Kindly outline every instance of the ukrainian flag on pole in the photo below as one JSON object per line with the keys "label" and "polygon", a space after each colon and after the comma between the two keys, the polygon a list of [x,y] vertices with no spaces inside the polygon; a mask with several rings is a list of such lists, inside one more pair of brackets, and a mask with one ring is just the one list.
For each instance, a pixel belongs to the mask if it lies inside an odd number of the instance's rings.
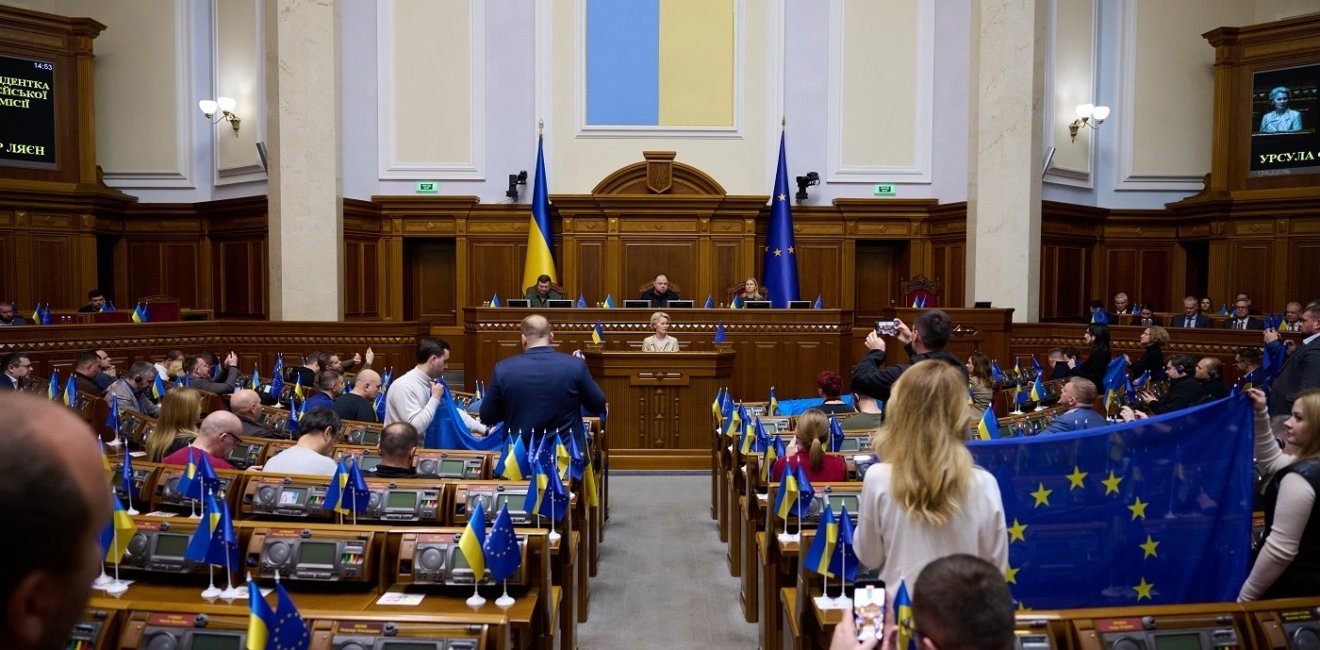
{"label": "ukrainian flag on pole", "polygon": [[523,288],[533,286],[541,274],[549,275],[552,281],[556,281],[556,276],[552,250],[552,234],[549,216],[549,207],[547,185],[543,153],[543,137],[539,132],[540,128],[538,125],[538,146],[530,220],[528,232],[527,249],[524,272]]}

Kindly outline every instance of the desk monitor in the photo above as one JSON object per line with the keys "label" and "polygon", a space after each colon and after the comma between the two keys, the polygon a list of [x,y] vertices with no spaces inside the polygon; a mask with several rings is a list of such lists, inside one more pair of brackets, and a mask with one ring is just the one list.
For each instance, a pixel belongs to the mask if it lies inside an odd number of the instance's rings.
{"label": "desk monitor", "polygon": [[810,309],[812,306],[812,302],[808,300],[792,300],[788,302],[788,309]]}
{"label": "desk monitor", "polygon": [[530,307],[530,301],[527,299],[508,299],[506,302],[507,307],[512,308],[526,308]]}
{"label": "desk monitor", "polygon": [[651,303],[649,300],[635,299],[625,299],[622,306],[625,308],[639,308],[646,309],[651,308]]}
{"label": "desk monitor", "polygon": [[974,308],[989,308],[993,305],[991,301],[976,301],[974,304]]}
{"label": "desk monitor", "polygon": [[772,307],[772,302],[767,300],[750,300],[743,303],[743,307],[749,309],[768,309]]}
{"label": "desk monitor", "polygon": [[667,304],[667,308],[692,308],[696,305],[694,300],[670,300]]}
{"label": "desk monitor", "polygon": [[548,308],[557,308],[555,309],[569,308],[573,308],[573,301],[566,299],[551,299],[546,302]]}

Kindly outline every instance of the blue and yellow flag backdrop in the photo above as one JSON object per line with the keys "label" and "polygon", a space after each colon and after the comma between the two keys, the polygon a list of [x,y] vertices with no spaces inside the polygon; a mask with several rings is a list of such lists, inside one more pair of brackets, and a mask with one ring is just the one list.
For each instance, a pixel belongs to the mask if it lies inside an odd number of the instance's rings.
{"label": "blue and yellow flag backdrop", "polygon": [[585,0],[585,114],[587,126],[660,127],[734,127],[735,85],[735,4],[733,0]]}
{"label": "blue and yellow flag backdrop", "polygon": [[[552,232],[549,215],[548,193],[543,151],[543,138],[538,136],[537,156],[525,262],[523,287],[531,287],[537,283],[537,278],[543,274],[548,275],[553,282],[556,278],[553,255]],[[492,302],[492,306],[499,306],[497,297]]]}
{"label": "blue and yellow flag backdrop", "polygon": [[1249,568],[1252,509],[1253,419],[1249,402],[1242,396],[1130,423],[1063,434],[968,443],[976,463],[996,476],[1003,499],[1009,538],[1009,566],[1006,576],[1015,598],[1026,608],[1062,609],[1126,605],[1234,601]]}

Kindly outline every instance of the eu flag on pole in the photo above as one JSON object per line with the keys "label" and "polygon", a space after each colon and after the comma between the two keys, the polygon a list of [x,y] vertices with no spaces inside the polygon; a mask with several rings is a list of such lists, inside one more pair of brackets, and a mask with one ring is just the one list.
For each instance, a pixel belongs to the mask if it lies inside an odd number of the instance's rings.
{"label": "eu flag on pole", "polygon": [[[109,397],[109,414],[105,422],[105,426],[112,431],[117,438],[119,436],[120,418],[119,412],[118,401],[113,395]],[[130,457],[126,453],[125,458]]]}
{"label": "eu flag on pole", "polygon": [[270,393],[278,402],[284,387],[284,372],[285,368],[283,354],[277,356],[272,376],[272,380],[270,386]]}
{"label": "eu flag on pole", "polygon": [[824,309],[824,306],[822,297],[819,293],[813,305],[813,309]]}
{"label": "eu flag on pole", "polygon": [[855,553],[854,546],[854,525],[845,505],[838,516],[838,526],[837,541],[830,559],[828,569],[834,576],[842,576],[844,581],[851,581],[855,580],[860,563]]}
{"label": "eu flag on pole", "polygon": [[714,344],[720,344],[725,343],[727,339],[724,325],[722,322],[717,324],[717,325],[714,337]]}
{"label": "eu flag on pole", "polygon": [[215,528],[220,522],[220,510],[213,491],[211,491],[204,502],[202,516],[184,552],[184,559],[204,563]]}
{"label": "eu flag on pole", "polygon": [[501,509],[485,539],[483,546],[487,567],[496,581],[503,581],[517,572],[521,564],[522,558],[511,518],[507,511],[507,503],[501,505]]}
{"label": "eu flag on pole", "polygon": [[276,648],[283,649],[307,648],[310,643],[310,631],[292,599],[284,587],[283,583],[277,582],[276,586],[277,596],[277,607],[275,613],[275,624],[271,634]]}
{"label": "eu flag on pole", "polygon": [[788,302],[799,299],[798,273],[790,203],[792,197],[790,193],[785,148],[785,134],[781,131],[777,170],[771,200],[770,220],[763,265],[766,285],[773,308],[788,308]]}
{"label": "eu flag on pole", "polygon": [[714,308],[715,305],[713,299],[712,295],[708,294],[707,298],[703,306],[704,308],[709,309]]}
{"label": "eu flag on pole", "polygon": [[1235,599],[1251,564],[1253,414],[1249,400],[1239,396],[1129,423],[1060,434],[967,443],[975,462],[997,478],[1009,533],[1007,578],[1015,598],[1029,608],[1038,606],[1059,609],[1230,601]]}
{"label": "eu flag on pole", "polygon": [[[203,451],[199,450],[195,455],[195,465],[185,467],[184,474],[190,478],[187,492],[182,492],[185,496],[199,501],[203,499],[207,488],[216,488],[220,485],[219,480],[209,460],[209,456]],[[184,483],[182,478],[179,483]]]}
{"label": "eu flag on pole", "polygon": [[831,414],[828,416],[830,437],[829,446],[829,451],[833,452],[837,452],[841,450],[845,436],[838,419]]}
{"label": "eu flag on pole", "polygon": [[237,540],[230,513],[226,500],[220,499],[215,502],[219,509],[220,519],[215,525],[205,557],[205,563],[233,568],[239,566]]}
{"label": "eu flag on pole", "polygon": [[580,294],[576,302],[575,306],[578,308],[587,308],[587,304],[585,300],[584,295]]}
{"label": "eu flag on pole", "polygon": [[528,228],[527,249],[525,261],[523,287],[529,287],[535,285],[539,276],[543,274],[550,276],[552,283],[556,278],[552,247],[552,232],[550,223],[548,193],[543,151],[543,136],[538,134],[537,154],[530,220]]}

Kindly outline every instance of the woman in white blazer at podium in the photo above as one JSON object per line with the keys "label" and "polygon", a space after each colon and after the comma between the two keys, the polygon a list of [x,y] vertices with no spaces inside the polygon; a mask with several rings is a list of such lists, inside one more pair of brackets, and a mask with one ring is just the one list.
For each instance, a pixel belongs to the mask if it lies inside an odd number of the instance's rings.
{"label": "woman in white blazer at podium", "polygon": [[670,319],[666,312],[655,312],[650,319],[651,326],[654,330],[655,334],[644,339],[642,347],[642,352],[676,352],[680,351],[678,340],[668,336],[668,330]]}

